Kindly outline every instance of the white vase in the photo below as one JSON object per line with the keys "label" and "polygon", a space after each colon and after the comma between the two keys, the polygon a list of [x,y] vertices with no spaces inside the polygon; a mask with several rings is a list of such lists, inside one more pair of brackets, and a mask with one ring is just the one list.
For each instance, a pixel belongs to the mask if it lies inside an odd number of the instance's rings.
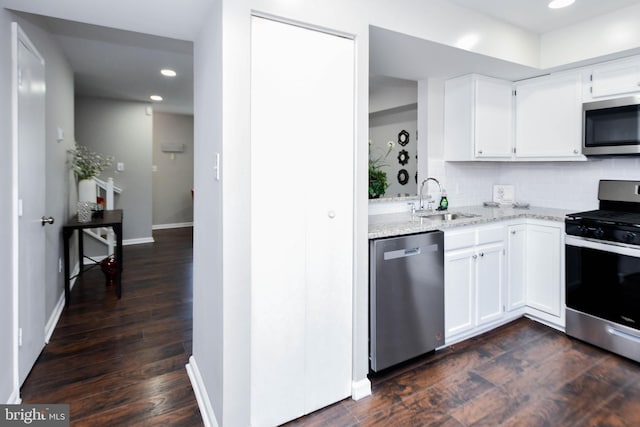
{"label": "white vase", "polygon": [[96,184],[93,178],[88,179],[83,179],[78,182],[78,202],[85,202],[96,203],[97,201]]}

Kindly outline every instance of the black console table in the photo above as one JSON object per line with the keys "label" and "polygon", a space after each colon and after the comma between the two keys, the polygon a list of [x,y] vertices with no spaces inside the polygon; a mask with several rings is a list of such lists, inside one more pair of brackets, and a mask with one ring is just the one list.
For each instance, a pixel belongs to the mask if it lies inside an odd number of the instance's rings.
{"label": "black console table", "polygon": [[93,218],[88,222],[79,222],[76,214],[69,222],[62,227],[64,247],[64,263],[65,285],[65,303],[68,308],[70,301],[70,264],[69,241],[75,230],[79,230],[78,243],[79,265],[79,271],[78,275],[82,274],[84,257],[83,246],[83,234],[82,230],[92,228],[111,227],[116,235],[116,246],[115,251],[116,269],[115,278],[117,299],[120,299],[122,293],[121,278],[123,258],[122,241],[122,229],[123,213],[121,209],[115,210],[104,210],[102,217],[97,217]]}

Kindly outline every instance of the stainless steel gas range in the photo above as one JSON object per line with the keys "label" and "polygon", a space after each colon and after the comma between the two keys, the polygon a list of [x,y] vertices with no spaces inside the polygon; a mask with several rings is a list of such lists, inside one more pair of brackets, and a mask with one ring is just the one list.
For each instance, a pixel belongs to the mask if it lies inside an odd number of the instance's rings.
{"label": "stainless steel gas range", "polygon": [[599,209],[567,215],[566,221],[566,334],[640,362],[640,181],[625,181],[601,180],[598,189]]}

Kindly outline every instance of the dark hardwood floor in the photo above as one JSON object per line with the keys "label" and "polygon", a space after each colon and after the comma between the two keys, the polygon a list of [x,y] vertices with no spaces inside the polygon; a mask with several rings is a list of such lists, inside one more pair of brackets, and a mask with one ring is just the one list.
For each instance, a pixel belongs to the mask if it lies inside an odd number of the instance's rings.
{"label": "dark hardwood floor", "polygon": [[559,426],[640,426],[640,365],[568,337],[563,334],[532,321],[523,318],[498,329],[373,377],[373,395],[356,402],[348,399],[292,422],[287,426],[449,426],[453,427],[472,426]]}
{"label": "dark hardwood floor", "polygon": [[[24,403],[69,403],[73,426],[202,426],[202,420],[184,367],[191,352],[192,332],[192,241],[191,228],[153,232],[157,243],[124,247],[123,300],[117,301],[113,287],[105,287],[104,277],[98,267],[84,274],[73,289],[71,306],[64,313],[53,336],[21,389]],[[578,341],[528,319],[521,319],[498,329],[372,377],[373,395],[356,402],[348,399],[292,422],[287,426],[450,426],[454,427],[469,426],[640,426],[640,365]]]}
{"label": "dark hardwood floor", "polygon": [[185,368],[191,352],[192,334],[192,228],[153,231],[156,243],[124,247],[123,292],[122,299],[117,301],[114,286],[106,287],[104,277],[99,267],[87,271],[78,280],[72,292],[71,305],[63,314],[53,335],[21,389],[23,403],[69,403],[72,426],[202,426],[202,419]]}

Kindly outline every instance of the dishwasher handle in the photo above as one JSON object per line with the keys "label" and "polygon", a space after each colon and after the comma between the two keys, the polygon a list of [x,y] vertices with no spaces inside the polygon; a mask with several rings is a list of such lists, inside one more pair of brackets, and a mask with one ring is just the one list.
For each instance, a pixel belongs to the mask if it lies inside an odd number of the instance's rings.
{"label": "dishwasher handle", "polygon": [[438,244],[434,244],[426,246],[402,249],[384,252],[383,260],[390,260],[409,257],[419,255],[425,253],[438,251]]}

